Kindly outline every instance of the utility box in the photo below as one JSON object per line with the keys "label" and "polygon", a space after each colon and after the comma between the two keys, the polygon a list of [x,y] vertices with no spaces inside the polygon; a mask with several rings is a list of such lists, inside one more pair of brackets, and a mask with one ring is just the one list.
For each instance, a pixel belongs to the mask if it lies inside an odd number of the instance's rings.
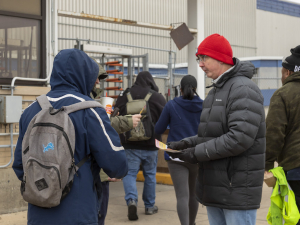
{"label": "utility box", "polygon": [[0,96],[0,123],[8,124],[9,123],[18,123],[22,113],[22,96]]}

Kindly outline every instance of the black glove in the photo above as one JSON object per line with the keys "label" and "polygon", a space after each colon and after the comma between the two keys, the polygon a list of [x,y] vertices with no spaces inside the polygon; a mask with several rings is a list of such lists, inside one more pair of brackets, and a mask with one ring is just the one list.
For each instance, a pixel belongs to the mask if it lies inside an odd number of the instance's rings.
{"label": "black glove", "polygon": [[195,153],[195,147],[191,147],[193,148],[188,148],[180,151],[180,153],[175,153],[167,152],[169,156],[170,155],[173,158],[178,158],[184,161],[189,163],[194,164],[198,163],[198,161],[194,153]]}
{"label": "black glove", "polygon": [[190,147],[191,147],[189,143],[187,141],[181,140],[182,141],[174,142],[168,142],[167,144],[168,148],[175,150],[181,150],[186,149]]}

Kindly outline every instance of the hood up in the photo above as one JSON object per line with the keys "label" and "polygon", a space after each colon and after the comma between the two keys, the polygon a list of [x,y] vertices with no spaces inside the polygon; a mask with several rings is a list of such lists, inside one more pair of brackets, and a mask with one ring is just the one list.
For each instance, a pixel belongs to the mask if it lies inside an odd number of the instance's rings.
{"label": "hood up", "polygon": [[92,60],[86,53],[77,49],[67,49],[59,52],[56,56],[54,60],[52,73],[50,79],[51,91],[66,91],[70,92],[74,91],[89,96],[93,88],[98,75],[99,69],[97,63]]}
{"label": "hood up", "polygon": [[147,71],[143,71],[139,73],[133,86],[134,87],[135,85],[140,86],[145,88],[149,88],[157,92],[159,91],[159,89],[155,83],[155,82],[151,74]]}
{"label": "hood up", "polygon": [[184,110],[195,113],[198,112],[202,111],[202,106],[203,100],[198,97],[199,96],[193,96],[195,97],[191,100],[185,99],[184,100],[182,96],[174,98],[174,102],[184,109]]}

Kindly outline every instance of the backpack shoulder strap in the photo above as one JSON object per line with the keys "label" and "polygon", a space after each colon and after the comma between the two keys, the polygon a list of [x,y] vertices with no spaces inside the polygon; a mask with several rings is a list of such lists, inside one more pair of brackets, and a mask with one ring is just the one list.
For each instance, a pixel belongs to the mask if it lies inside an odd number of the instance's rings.
{"label": "backpack shoulder strap", "polygon": [[37,101],[43,110],[44,109],[48,109],[52,107],[53,107],[49,101],[46,95],[42,95],[38,97],[37,96]]}
{"label": "backpack shoulder strap", "polygon": [[88,155],[81,160],[76,166],[79,168],[88,160],[91,158],[91,154]]}
{"label": "backpack shoulder strap", "polygon": [[63,107],[65,112],[68,114],[69,114],[76,111],[88,108],[92,108],[97,107],[104,108],[99,102],[93,101],[86,101],[77,103],[67,106],[65,106]]}
{"label": "backpack shoulder strap", "polygon": [[130,92],[129,91],[126,95],[129,103],[130,102],[134,100],[133,99]]}
{"label": "backpack shoulder strap", "polygon": [[149,101],[149,100],[152,95],[153,94],[149,91],[147,95],[146,95],[144,99],[145,101]]}

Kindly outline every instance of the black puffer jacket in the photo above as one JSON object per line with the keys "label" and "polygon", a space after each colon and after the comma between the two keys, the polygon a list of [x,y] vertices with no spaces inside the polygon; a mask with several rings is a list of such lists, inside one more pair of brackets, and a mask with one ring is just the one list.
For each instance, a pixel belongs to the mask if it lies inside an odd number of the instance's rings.
{"label": "black puffer jacket", "polygon": [[254,66],[249,62],[241,62],[237,59],[234,59],[235,67],[230,71],[222,76],[209,93],[203,104],[203,109],[198,130],[198,136],[192,137],[186,139],[194,146],[196,146],[195,154],[199,162],[199,168],[196,191],[198,201],[204,205],[228,209],[242,210],[259,208],[261,199],[265,161],[265,151],[266,147],[265,132],[265,117],[263,105],[263,97],[259,89],[254,82],[250,80],[253,75]]}

